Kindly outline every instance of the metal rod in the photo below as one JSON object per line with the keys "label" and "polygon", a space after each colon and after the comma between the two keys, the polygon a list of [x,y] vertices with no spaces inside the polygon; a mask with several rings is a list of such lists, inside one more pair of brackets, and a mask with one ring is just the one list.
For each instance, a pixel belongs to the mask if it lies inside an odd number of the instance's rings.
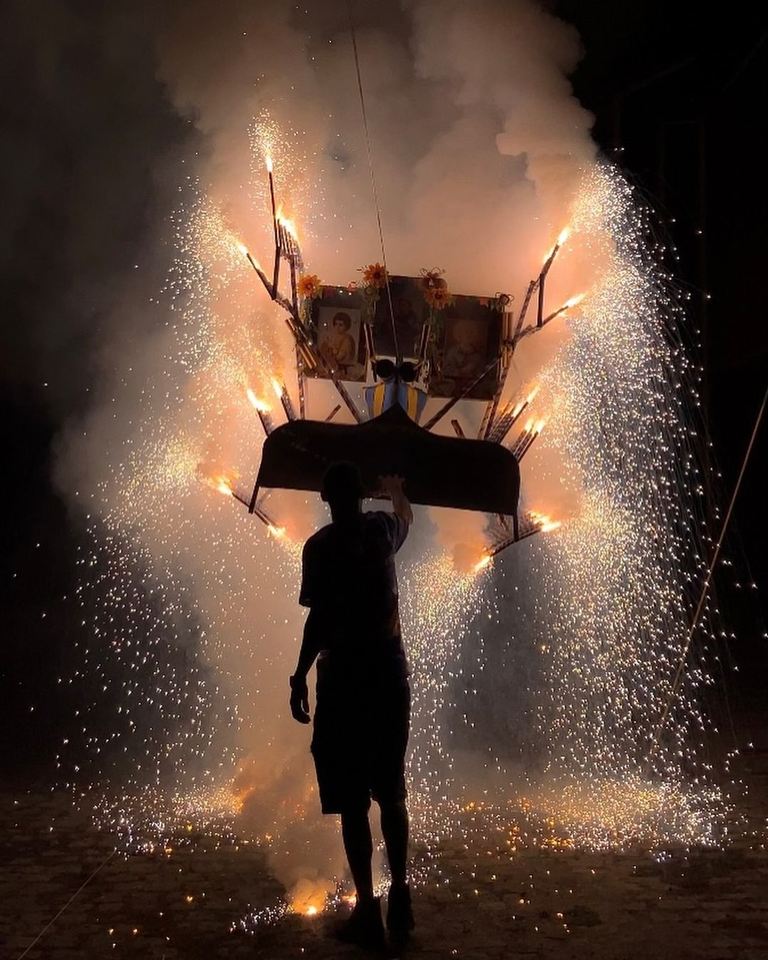
{"label": "metal rod", "polygon": [[330,422],[335,416],[341,408],[341,404],[337,404],[331,411],[325,419],[325,422]]}
{"label": "metal rod", "polygon": [[481,374],[464,389],[460,394],[453,398],[438,411],[424,426],[424,430],[429,430],[451,410],[459,401],[467,396],[486,376],[498,363],[498,359],[494,358]]}
{"label": "metal rod", "polygon": [[457,419],[452,419],[451,424],[457,437],[464,439],[465,438],[465,434],[461,426],[461,425]]}
{"label": "metal rod", "polygon": [[299,416],[302,420],[306,419],[306,379],[304,369],[304,361],[298,343],[296,343],[296,358],[299,404]]}
{"label": "metal rod", "polygon": [[279,247],[277,224],[275,194],[274,183],[271,158],[267,160],[267,165],[272,215],[275,240],[275,246]]}
{"label": "metal rod", "polygon": [[538,289],[537,322],[537,327],[541,328],[543,324],[544,291],[544,286],[545,274],[543,271],[539,278]]}

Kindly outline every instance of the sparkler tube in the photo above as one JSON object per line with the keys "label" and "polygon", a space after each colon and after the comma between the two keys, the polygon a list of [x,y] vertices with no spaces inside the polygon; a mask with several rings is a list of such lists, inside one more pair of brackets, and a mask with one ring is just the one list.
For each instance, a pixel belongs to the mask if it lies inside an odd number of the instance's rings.
{"label": "sparkler tube", "polygon": [[275,194],[273,172],[268,165],[268,175],[270,194],[273,224],[275,239],[275,244],[277,248],[279,246],[278,235],[277,222],[276,207]]}
{"label": "sparkler tube", "polygon": [[258,480],[254,486],[252,494],[251,499],[248,505],[248,512],[252,514],[255,511],[259,490]]}
{"label": "sparkler tube", "polygon": [[515,452],[515,456],[519,464],[525,455],[534,443],[539,434],[532,431],[528,438],[518,452]]}
{"label": "sparkler tube", "polygon": [[277,299],[279,295],[278,288],[281,254],[281,248],[279,242],[278,242],[275,249],[275,254],[273,276],[271,291],[271,295],[273,300]]}
{"label": "sparkler tube", "polygon": [[465,438],[465,434],[461,426],[461,425],[457,419],[451,419],[451,425],[457,437],[464,439]]}
{"label": "sparkler tube", "polygon": [[459,401],[463,399],[482,381],[498,362],[498,360],[494,358],[477,378],[468,385],[460,394],[453,398],[438,411],[424,426],[424,430],[429,430],[447,414]]}
{"label": "sparkler tube", "polygon": [[299,410],[299,416],[302,420],[306,419],[306,380],[302,355],[297,342],[296,347],[296,360],[298,384]]}
{"label": "sparkler tube", "polygon": [[280,401],[283,407],[286,416],[289,421],[293,421],[297,419],[293,405],[285,385],[281,383]]}
{"label": "sparkler tube", "polygon": [[525,427],[521,433],[512,444],[509,451],[519,460],[520,454],[527,441],[529,436],[533,429],[532,425],[531,427]]}
{"label": "sparkler tube", "polygon": [[561,307],[557,310],[544,319],[539,325],[539,327],[544,326],[570,308],[567,303]]}
{"label": "sparkler tube", "polygon": [[500,401],[506,382],[511,363],[511,353],[506,353],[502,368],[502,373],[495,394],[491,401],[487,404],[478,434],[478,439],[488,439],[492,427],[494,423]]}
{"label": "sparkler tube", "polygon": [[290,257],[289,261],[290,269],[291,299],[295,316],[300,316],[299,312],[296,275],[296,265],[294,259]]}
{"label": "sparkler tube", "polygon": [[494,442],[502,443],[511,429],[529,405],[529,401],[526,399],[516,413],[511,412],[508,408],[496,423],[496,427],[488,438]]}
{"label": "sparkler tube", "polygon": [[274,429],[274,423],[270,415],[267,411],[263,411],[257,408],[257,412],[266,436],[269,436]]}
{"label": "sparkler tube", "polygon": [[246,251],[246,258],[259,277],[265,288],[271,297],[274,299],[273,294],[273,287],[259,265],[248,251]]}
{"label": "sparkler tube", "polygon": [[515,328],[512,338],[511,349],[513,353],[516,344],[520,336],[520,332],[533,294],[539,282],[537,279],[530,281]]}
{"label": "sparkler tube", "polygon": [[341,404],[337,404],[331,411],[325,419],[325,422],[330,422],[335,416],[341,408]]}
{"label": "sparkler tube", "polygon": [[544,291],[544,283],[545,275],[543,271],[539,279],[538,290],[537,321],[537,327],[541,328],[543,324]]}

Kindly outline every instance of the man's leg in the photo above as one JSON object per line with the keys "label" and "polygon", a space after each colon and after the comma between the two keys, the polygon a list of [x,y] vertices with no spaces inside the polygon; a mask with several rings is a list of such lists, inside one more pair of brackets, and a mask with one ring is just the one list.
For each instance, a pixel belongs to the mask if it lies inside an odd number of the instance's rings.
{"label": "man's leg", "polygon": [[359,902],[373,901],[372,864],[373,845],[368,812],[370,804],[351,808],[341,814],[343,843]]}
{"label": "man's leg", "polygon": [[381,815],[381,828],[385,843],[393,886],[402,886],[406,884],[406,872],[409,825],[407,809],[404,800],[380,803]]}

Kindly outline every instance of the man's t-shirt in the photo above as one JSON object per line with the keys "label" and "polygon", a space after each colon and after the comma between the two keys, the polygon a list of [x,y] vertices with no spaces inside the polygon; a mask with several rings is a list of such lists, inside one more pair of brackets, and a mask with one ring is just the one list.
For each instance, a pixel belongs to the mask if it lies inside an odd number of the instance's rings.
{"label": "man's t-shirt", "polygon": [[408,533],[408,524],[397,515],[378,511],[360,514],[350,525],[329,524],[316,533],[306,542],[303,553],[303,573],[299,602],[320,616],[327,634],[326,652],[323,656],[324,668],[335,670],[381,669],[400,677],[409,675],[401,635],[398,604],[398,592],[394,555],[400,549]]}

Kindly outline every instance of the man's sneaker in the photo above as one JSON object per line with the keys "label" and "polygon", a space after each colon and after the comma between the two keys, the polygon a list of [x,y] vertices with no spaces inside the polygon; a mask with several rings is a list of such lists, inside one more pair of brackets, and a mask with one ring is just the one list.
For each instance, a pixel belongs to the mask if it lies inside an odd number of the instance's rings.
{"label": "man's sneaker", "polygon": [[414,919],[412,910],[410,889],[407,884],[397,886],[393,885],[390,889],[388,897],[387,922],[387,928],[394,937],[405,938],[414,928]]}
{"label": "man's sneaker", "polygon": [[337,938],[343,942],[350,943],[374,950],[379,950],[385,948],[385,932],[381,914],[380,898],[374,898],[373,900],[364,902],[358,901],[349,917],[337,933]]}

